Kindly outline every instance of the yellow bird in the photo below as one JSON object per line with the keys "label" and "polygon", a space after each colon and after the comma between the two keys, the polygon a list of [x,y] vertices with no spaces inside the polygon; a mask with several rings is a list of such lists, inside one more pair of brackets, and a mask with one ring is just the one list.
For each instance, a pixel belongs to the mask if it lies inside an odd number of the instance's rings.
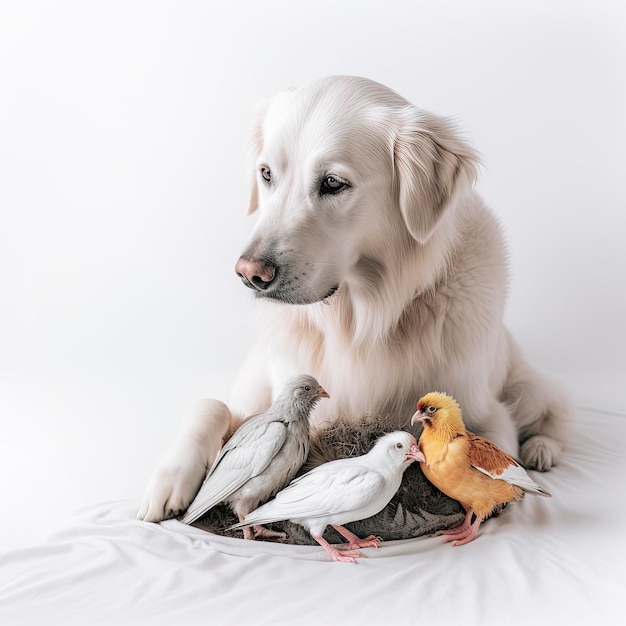
{"label": "yellow bird", "polygon": [[532,480],[515,459],[501,450],[492,442],[465,429],[460,407],[454,398],[444,393],[432,392],[419,399],[417,409],[410,423],[421,422],[425,427],[417,445],[426,459],[420,463],[422,471],[429,481],[445,494],[461,503],[467,513],[464,520],[458,527],[439,533],[447,536],[446,541],[452,541],[455,546],[462,545],[476,539],[481,522],[502,505],[523,498],[525,493],[551,497],[547,491]]}

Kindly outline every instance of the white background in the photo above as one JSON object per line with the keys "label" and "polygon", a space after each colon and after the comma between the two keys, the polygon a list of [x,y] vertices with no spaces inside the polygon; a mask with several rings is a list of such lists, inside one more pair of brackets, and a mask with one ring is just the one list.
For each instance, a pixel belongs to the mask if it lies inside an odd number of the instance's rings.
{"label": "white background", "polygon": [[531,361],[566,384],[576,402],[623,409],[623,383],[626,379],[626,245],[626,9],[620,0],[495,2],[317,0],[306,5],[294,1],[168,2],[1,2],[0,17],[0,534],[5,548],[41,539],[68,514],[89,503],[139,497],[152,470],[190,405],[199,397],[225,397],[251,335],[254,301],[232,270],[255,218],[246,218],[247,194],[244,159],[254,106],[277,91],[328,74],[357,74],[385,83],[422,108],[453,117],[486,162],[477,188],[500,219],[509,241],[512,275],[507,321]]}

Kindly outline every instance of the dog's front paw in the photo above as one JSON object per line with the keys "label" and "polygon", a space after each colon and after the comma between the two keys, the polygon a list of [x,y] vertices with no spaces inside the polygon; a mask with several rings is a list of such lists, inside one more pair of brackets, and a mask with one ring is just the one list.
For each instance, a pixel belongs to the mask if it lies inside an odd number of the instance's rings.
{"label": "dog's front paw", "polygon": [[189,462],[181,465],[168,465],[158,468],[150,481],[143,498],[137,514],[138,519],[149,522],[157,522],[176,517],[186,510],[195,496],[206,471],[206,467],[203,463]]}
{"label": "dog's front paw", "polygon": [[520,457],[523,464],[528,468],[542,471],[546,471],[556,464],[561,452],[561,446],[556,440],[546,436],[540,435],[531,436],[521,447],[520,452]]}

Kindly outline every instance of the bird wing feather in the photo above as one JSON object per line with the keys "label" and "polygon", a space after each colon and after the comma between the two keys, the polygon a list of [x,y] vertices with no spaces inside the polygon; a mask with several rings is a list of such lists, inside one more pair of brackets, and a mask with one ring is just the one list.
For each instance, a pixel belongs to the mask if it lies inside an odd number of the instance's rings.
{"label": "bird wing feather", "polygon": [[493,442],[468,431],[467,434],[470,442],[469,453],[469,459],[471,464],[475,469],[492,478],[502,480],[519,487],[527,492],[550,497],[549,492],[532,480],[525,470],[515,459],[498,448]]}
{"label": "bird wing feather", "polygon": [[469,459],[471,464],[489,475],[493,475],[494,478],[500,478],[500,474],[512,465],[516,466],[518,465],[514,458],[504,452],[489,440],[475,434],[467,430],[467,435],[469,442]]}
{"label": "bird wing feather", "polygon": [[253,423],[241,433],[238,432],[248,423],[243,424],[228,441],[220,452],[199,491],[182,520],[185,524],[193,522],[211,508],[224,500],[248,481],[265,470],[282,447],[287,437],[287,425],[281,421]]}

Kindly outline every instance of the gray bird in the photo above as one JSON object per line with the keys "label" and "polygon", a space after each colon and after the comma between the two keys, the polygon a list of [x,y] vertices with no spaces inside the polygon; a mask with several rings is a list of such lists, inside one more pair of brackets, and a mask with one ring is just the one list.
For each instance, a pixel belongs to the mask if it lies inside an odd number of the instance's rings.
{"label": "gray bird", "polygon": [[[309,451],[309,414],[320,398],[329,398],[328,394],[313,376],[301,375],[289,380],[280,394],[266,412],[250,417],[238,428],[219,453],[197,495],[181,521],[190,524],[219,503],[226,502],[241,520],[251,511],[274,495],[292,480],[307,458]],[[244,529],[244,538],[253,539],[257,536],[282,536],[259,525]]]}

